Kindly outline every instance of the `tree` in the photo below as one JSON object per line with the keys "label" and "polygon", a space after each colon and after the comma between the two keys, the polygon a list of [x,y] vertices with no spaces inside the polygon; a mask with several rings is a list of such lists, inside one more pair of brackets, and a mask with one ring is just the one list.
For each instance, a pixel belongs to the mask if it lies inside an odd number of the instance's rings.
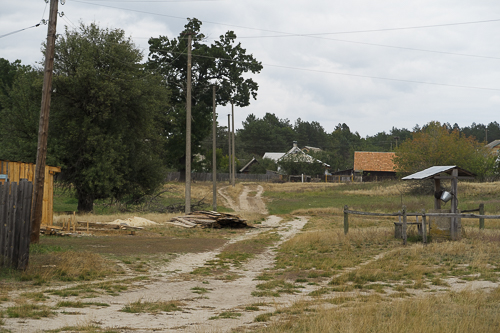
{"label": "tree", "polygon": [[288,119],[279,119],[275,114],[267,113],[261,120],[252,114],[248,115],[246,119],[243,123],[243,129],[238,130],[238,137],[241,141],[245,151],[253,155],[259,156],[263,156],[265,152],[283,152],[287,151],[292,147],[293,141],[296,141],[296,135],[290,122]]}
{"label": "tree", "polygon": [[288,175],[298,175],[302,174],[313,175],[322,175],[324,172],[324,168],[323,164],[319,161],[304,153],[299,153],[295,154],[290,154],[283,157],[278,161],[278,165],[283,172]]}
{"label": "tree", "polygon": [[[0,103],[3,107],[0,110],[0,159],[16,161],[22,161],[28,163],[35,163],[36,159],[38,134],[38,128],[41,100],[41,95],[43,76],[42,72],[29,66],[23,66],[18,63],[15,69],[9,73],[14,73],[9,83],[4,85],[4,92],[0,94]],[[54,146],[50,145],[48,149],[47,164],[52,165],[57,164],[53,150]]]}
{"label": "tree", "polygon": [[413,137],[402,143],[396,151],[396,156],[394,160],[398,173],[403,174],[414,173],[435,165],[454,165],[475,173],[478,177],[483,178],[491,173],[493,169],[494,158],[487,152],[483,144],[479,142],[473,137],[467,137],[459,133],[458,129],[450,130],[446,125],[442,125],[438,122],[430,122],[420,130],[413,133]]}
{"label": "tree", "polygon": [[193,17],[185,26],[185,30],[178,37],[173,39],[163,36],[149,39],[149,52],[148,68],[162,75],[167,86],[171,92],[170,99],[170,112],[174,116],[165,128],[168,138],[166,145],[166,150],[171,158],[170,166],[184,171],[185,151],[186,103],[187,57],[187,34],[193,35],[192,52],[192,138],[193,154],[200,152],[200,142],[209,135],[211,129],[212,113],[212,85],[218,84],[216,99],[218,105],[225,105],[230,102],[237,106],[247,106],[250,102],[250,97],[256,98],[258,86],[252,79],[242,77],[246,72],[259,73],[263,66],[254,59],[252,55],[248,55],[239,43],[235,45],[236,35],[230,30],[211,46],[203,43],[204,36],[201,32],[201,22]]}
{"label": "tree", "polygon": [[59,161],[63,167],[64,181],[72,185],[76,192],[79,211],[92,211],[94,200],[108,197],[137,199],[146,194],[150,193],[160,186],[164,175],[162,161],[162,146],[165,135],[163,126],[169,118],[167,111],[167,100],[168,92],[163,86],[161,78],[144,70],[141,53],[121,29],[100,29],[95,23],[88,26],[81,24],[79,28],[71,31],[66,28],[64,34],[58,38],[56,44],[53,85],[54,89],[51,116],[51,135],[55,137]]}

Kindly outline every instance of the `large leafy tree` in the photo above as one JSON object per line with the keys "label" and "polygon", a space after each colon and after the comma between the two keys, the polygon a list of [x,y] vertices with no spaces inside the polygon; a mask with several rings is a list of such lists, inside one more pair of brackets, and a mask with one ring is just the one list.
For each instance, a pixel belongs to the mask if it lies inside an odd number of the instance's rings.
{"label": "large leafy tree", "polygon": [[442,125],[438,122],[430,122],[419,130],[413,133],[412,139],[408,139],[400,145],[396,151],[396,156],[394,159],[397,171],[402,174],[406,174],[416,172],[435,165],[455,165],[472,172],[480,177],[484,177],[493,171],[494,158],[485,150],[484,144],[480,143],[473,137],[468,137],[461,135],[458,129],[450,129],[447,125]]}
{"label": "large leafy tree", "polygon": [[187,58],[188,33],[192,35],[192,141],[193,153],[200,153],[200,142],[211,132],[212,110],[212,85],[217,83],[217,105],[224,105],[231,103],[237,106],[245,106],[249,105],[251,97],[256,98],[258,86],[251,78],[245,78],[244,73],[259,73],[263,66],[244,50],[240,44],[235,43],[236,35],[230,30],[217,41],[210,45],[204,42],[205,35],[200,31],[202,23],[193,17],[186,25],[184,29],[177,38],[169,38],[165,36],[149,39],[149,56],[148,67],[163,76],[165,84],[171,90],[169,111],[173,116],[166,125],[165,130],[167,136],[166,149],[170,158],[169,166],[184,171],[185,151]]}
{"label": "large leafy tree", "polygon": [[[16,63],[15,69],[11,69],[7,77],[3,76],[4,80],[3,91],[0,92],[0,103],[2,106],[0,113],[0,159],[19,161],[29,163],[35,163],[36,159],[38,132],[38,125],[41,101],[41,95],[43,75],[41,71],[30,66],[24,66],[19,63]],[[48,149],[47,164],[52,165],[57,164],[53,152],[54,145],[49,145]],[[48,138],[52,144],[52,137]]]}
{"label": "large leafy tree", "polygon": [[163,171],[161,156],[164,134],[163,125],[168,118],[167,109],[167,98],[168,94],[159,77],[143,69],[141,53],[120,29],[101,29],[96,24],[82,25],[76,30],[66,29],[63,35],[58,38],[56,44],[53,85],[54,89],[51,118],[52,126],[50,134],[56,138],[57,150],[64,174],[64,180],[72,185],[76,192],[79,211],[93,211],[93,200],[112,197],[136,199],[155,190],[162,183]]}
{"label": "large leafy tree", "polygon": [[268,113],[267,112],[263,118],[258,118],[252,114],[248,115],[246,119],[243,123],[243,129],[238,131],[238,139],[240,140],[245,151],[254,155],[262,157],[265,152],[286,152],[292,147],[293,141],[296,141],[296,134],[293,129],[293,127],[288,119],[279,119],[275,114]]}

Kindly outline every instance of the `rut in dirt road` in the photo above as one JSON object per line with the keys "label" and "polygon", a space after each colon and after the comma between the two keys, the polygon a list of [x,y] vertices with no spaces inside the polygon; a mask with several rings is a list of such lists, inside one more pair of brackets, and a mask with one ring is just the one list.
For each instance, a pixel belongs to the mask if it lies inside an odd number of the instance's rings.
{"label": "rut in dirt road", "polygon": [[[242,192],[238,198],[238,202],[236,202],[228,195],[227,190],[228,186],[220,188],[218,192],[221,196],[226,202],[228,206],[236,212],[253,212],[263,214],[268,214],[268,211],[262,198],[262,195],[265,189],[260,185],[245,185]],[[251,193],[253,194],[254,191],[256,195],[248,195]]]}

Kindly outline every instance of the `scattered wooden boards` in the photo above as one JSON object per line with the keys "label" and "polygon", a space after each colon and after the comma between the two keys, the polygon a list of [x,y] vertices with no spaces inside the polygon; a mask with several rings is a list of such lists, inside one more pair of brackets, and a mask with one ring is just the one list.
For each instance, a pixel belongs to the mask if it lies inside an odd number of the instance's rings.
{"label": "scattered wooden boards", "polygon": [[252,227],[248,225],[245,220],[239,218],[239,216],[225,213],[220,213],[212,211],[196,211],[187,215],[178,217],[174,217],[169,224],[187,228],[199,227],[204,228],[249,228]]}

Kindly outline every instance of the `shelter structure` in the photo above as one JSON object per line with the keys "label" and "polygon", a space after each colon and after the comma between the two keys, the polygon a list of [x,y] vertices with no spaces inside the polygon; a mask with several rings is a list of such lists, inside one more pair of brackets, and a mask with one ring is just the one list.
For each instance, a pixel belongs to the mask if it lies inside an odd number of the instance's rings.
{"label": "shelter structure", "polygon": [[[31,182],[34,182],[36,165],[32,163],[28,163],[5,161],[0,160],[0,180],[5,181],[15,182],[19,183],[20,179],[26,179]],[[53,191],[54,175],[61,172],[61,167],[46,166],[45,169],[44,190],[42,212],[42,218],[41,225],[53,225]]]}
{"label": "shelter structure", "polygon": [[395,165],[393,161],[395,154],[394,152],[368,152],[356,151],[354,154],[354,174],[363,176],[363,181],[376,181],[386,179],[392,179],[396,177]]}
{"label": "shelter structure", "polygon": [[243,173],[248,174],[250,170],[250,167],[256,163],[258,163],[257,159],[255,157],[251,157],[253,158],[244,166],[238,171],[241,173]]}
{"label": "shelter structure", "polygon": [[[434,210],[428,212],[439,213],[447,213],[458,214],[458,180],[473,180],[475,175],[471,172],[460,168],[455,165],[450,166],[434,166],[408,176],[402,178],[402,180],[423,180],[432,179],[434,182]],[[430,235],[435,238],[439,238],[457,240],[461,238],[461,219],[458,217],[434,217],[430,219]],[[451,187],[449,191],[443,191],[441,180],[451,180]],[[441,201],[446,202],[451,199],[451,208],[446,210],[441,208]]]}

